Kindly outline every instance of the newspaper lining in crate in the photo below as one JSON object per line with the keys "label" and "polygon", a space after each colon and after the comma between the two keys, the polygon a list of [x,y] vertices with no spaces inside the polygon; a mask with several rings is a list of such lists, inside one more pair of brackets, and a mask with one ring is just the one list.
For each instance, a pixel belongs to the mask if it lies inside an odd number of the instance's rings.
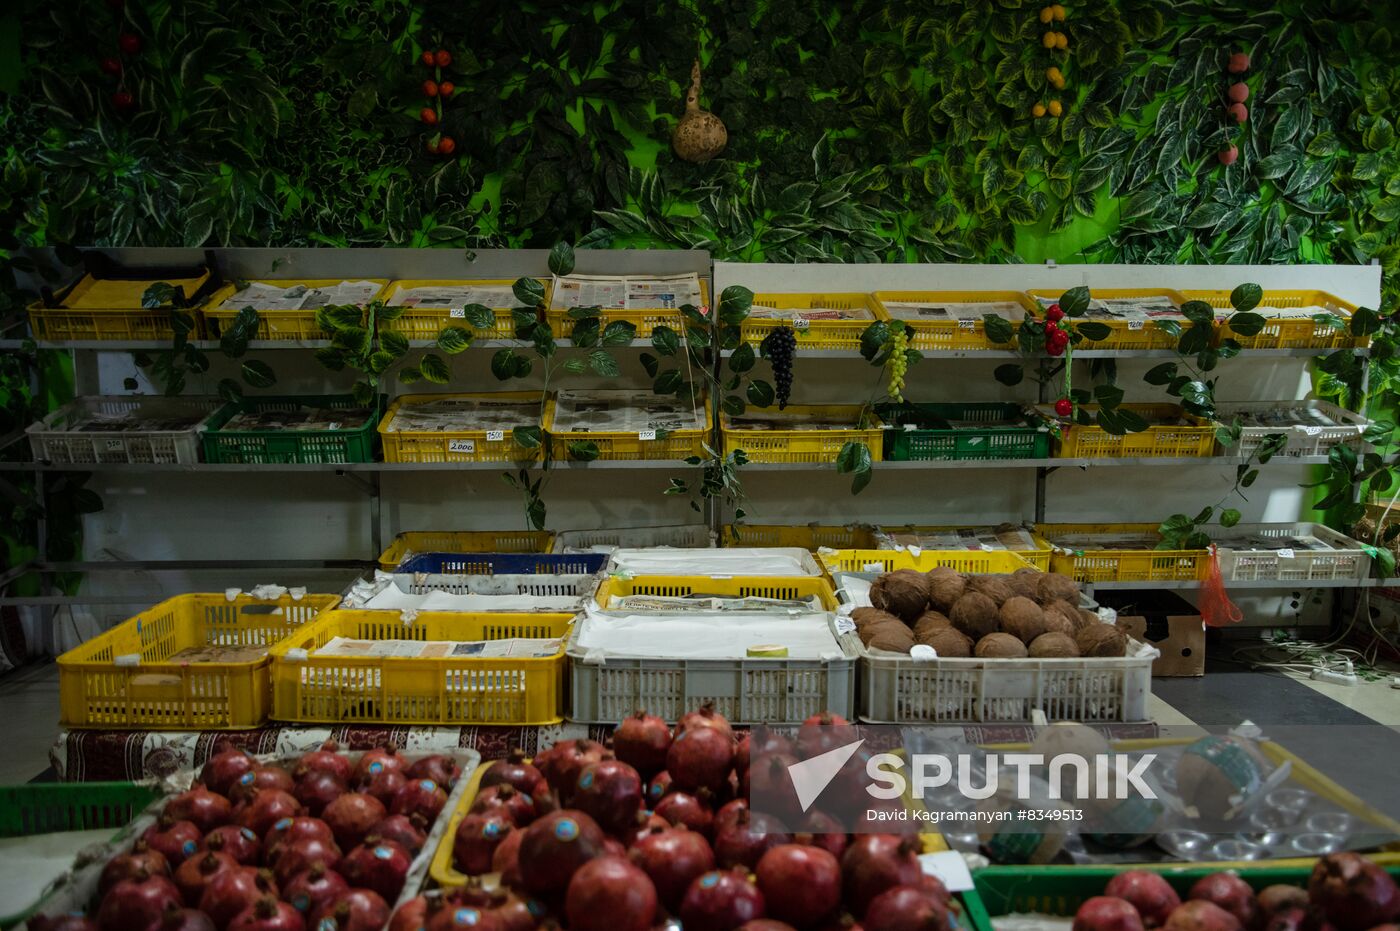
{"label": "newspaper lining in crate", "polygon": [[677,310],[686,305],[701,307],[704,302],[700,279],[696,273],[669,276],[605,276],[573,275],[554,278],[550,309],[564,311],[580,307],[598,307],[604,310]]}
{"label": "newspaper lining in crate", "polygon": [[556,533],[552,552],[557,554],[578,553],[611,553],[620,547],[715,547],[714,533],[705,525],[675,525],[671,526],[561,531]]}
{"label": "newspaper lining in crate", "polygon": [[298,283],[289,287],[266,281],[251,281],[243,288],[226,298],[216,310],[239,310],[250,308],[258,311],[313,310],[328,306],[350,305],[363,307],[369,304],[384,286],[382,281],[360,280],[345,280],[340,282],[313,285]]}
{"label": "newspaper lining in crate", "polygon": [[553,419],[548,427],[553,432],[571,434],[598,433],[634,433],[707,429],[703,406],[678,399],[659,396],[649,391],[617,390],[560,391],[557,396]]}
{"label": "newspaper lining in crate", "polygon": [[636,549],[620,548],[613,553],[608,564],[608,573],[636,576],[655,575],[678,576],[713,576],[720,578],[755,576],[791,577],[796,576],[820,576],[822,572],[809,550],[798,548],[658,548]]}
{"label": "newspaper lining in crate", "polygon": [[819,305],[810,307],[796,308],[773,307],[754,305],[749,312],[748,319],[792,322],[797,319],[797,325],[808,325],[812,323],[849,322],[856,321],[874,321],[876,317],[873,311],[865,307],[824,307]]}
{"label": "newspaper lining in crate", "polygon": [[35,460],[60,463],[139,463],[162,464],[199,462],[200,433],[222,405],[218,398],[178,398],[142,395],[137,396],[80,397],[25,428]]}
{"label": "newspaper lining in crate", "polygon": [[387,302],[388,306],[401,306],[415,309],[447,311],[448,319],[465,319],[465,313],[458,313],[469,305],[480,305],[489,309],[514,307],[519,304],[510,283],[464,282],[453,284],[422,285],[413,287],[397,287],[397,281]]}
{"label": "newspaper lining in crate", "polygon": [[466,394],[428,394],[404,395],[395,399],[378,428],[386,462],[523,461],[538,458],[539,446],[525,447],[516,442],[515,428],[539,426],[541,411],[541,393],[528,391]]}
{"label": "newspaper lining in crate", "polygon": [[1366,417],[1322,400],[1307,399],[1295,401],[1233,403],[1218,405],[1216,413],[1216,423],[1226,427],[1238,419],[1242,428],[1240,443],[1232,450],[1242,457],[1247,457],[1258,449],[1268,436],[1283,433],[1288,440],[1280,455],[1292,457],[1326,455],[1332,447],[1343,444],[1360,446],[1363,435],[1370,423]]}
{"label": "newspaper lining in crate", "polygon": [[1008,551],[1017,553],[1041,570],[1048,569],[1049,543],[1023,527],[1005,524],[996,526],[948,527],[881,527],[876,530],[876,545],[878,549],[959,550]]}
{"label": "newspaper lining in crate", "polygon": [[451,611],[473,613],[576,612],[593,595],[598,583],[598,575],[572,574],[503,574],[493,575],[416,572],[375,572],[373,579],[358,579],[345,594],[341,606],[372,610],[401,611]]}
{"label": "newspaper lining in crate", "polygon": [[966,322],[983,323],[986,315],[994,315],[1018,325],[1027,313],[1022,305],[1014,301],[905,301],[882,299],[881,304],[893,319],[912,323],[929,322],[950,322],[962,325]]}
{"label": "newspaper lining in crate", "polygon": [[1217,543],[1221,575],[1226,582],[1253,580],[1307,581],[1369,578],[1372,563],[1367,546],[1321,524],[1304,522],[1292,524],[1240,524],[1221,533]]}
{"label": "newspaper lining in crate", "polygon": [[[1177,303],[1168,295],[1109,297],[1091,296],[1086,312],[1075,320],[1086,321],[1141,323],[1156,320],[1170,320],[1180,322],[1186,320]],[[1036,293],[1035,298],[1042,309],[1058,302],[1059,297]]]}

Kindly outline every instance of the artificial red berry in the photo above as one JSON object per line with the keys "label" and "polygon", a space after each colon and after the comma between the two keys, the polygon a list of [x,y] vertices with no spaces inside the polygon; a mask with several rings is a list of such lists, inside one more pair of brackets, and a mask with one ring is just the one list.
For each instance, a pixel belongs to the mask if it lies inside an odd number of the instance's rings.
{"label": "artificial red berry", "polygon": [[1067,417],[1071,415],[1073,411],[1073,403],[1067,398],[1062,398],[1057,400],[1054,406],[1056,414],[1063,417]]}
{"label": "artificial red berry", "polygon": [[437,154],[439,151],[441,139],[436,135],[435,135],[427,140],[425,144],[426,151],[432,154]]}
{"label": "artificial red berry", "polygon": [[118,44],[121,51],[127,55],[136,55],[141,51],[142,45],[140,37],[134,34],[128,33],[122,33],[118,39]]}
{"label": "artificial red berry", "polygon": [[122,66],[120,60],[114,57],[107,57],[101,60],[100,65],[101,70],[108,75],[119,76],[122,72]]}
{"label": "artificial red berry", "polygon": [[438,116],[435,109],[428,107],[423,107],[420,112],[420,117],[423,123],[430,125],[436,125],[438,121]]}
{"label": "artificial red berry", "polygon": [[449,81],[445,81],[438,85],[438,93],[443,98],[449,98],[455,90],[455,85]]}
{"label": "artificial red berry", "polygon": [[1046,350],[1047,354],[1051,356],[1061,356],[1064,352],[1065,348],[1064,344],[1054,343],[1047,343]]}
{"label": "artificial red berry", "polygon": [[434,61],[437,67],[447,68],[452,63],[452,55],[447,51],[439,48],[434,55]]}
{"label": "artificial red berry", "polygon": [[123,111],[131,109],[134,105],[134,98],[132,94],[124,90],[115,92],[111,96],[111,102],[115,109]]}
{"label": "artificial red berry", "polygon": [[422,89],[424,96],[431,98],[438,96],[439,92],[439,85],[434,81],[430,79],[423,82]]}
{"label": "artificial red berry", "polygon": [[447,155],[451,155],[455,150],[455,140],[450,137],[443,137],[439,145],[438,154]]}
{"label": "artificial red berry", "polygon": [[1051,304],[1046,310],[1046,317],[1047,321],[1058,321],[1064,317],[1064,313],[1058,304]]}
{"label": "artificial red berry", "polygon": [[421,53],[420,60],[426,67],[434,67],[435,63],[435,57],[433,52],[429,50],[426,50]]}

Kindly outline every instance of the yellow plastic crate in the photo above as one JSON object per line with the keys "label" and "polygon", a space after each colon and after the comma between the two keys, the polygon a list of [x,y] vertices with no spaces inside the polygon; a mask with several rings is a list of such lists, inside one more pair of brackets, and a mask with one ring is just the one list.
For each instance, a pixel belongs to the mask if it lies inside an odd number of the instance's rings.
{"label": "yellow plastic crate", "polygon": [[379,557],[380,569],[392,572],[409,554],[434,552],[453,553],[548,553],[553,545],[554,533],[547,531],[520,530],[516,531],[411,531],[400,533]]}
{"label": "yellow plastic crate", "polygon": [[[543,424],[552,445],[552,454],[555,459],[568,460],[573,459],[568,447],[572,442],[591,442],[597,444],[599,460],[679,460],[694,456],[705,456],[705,448],[711,433],[710,429],[686,429],[669,431],[664,438],[642,439],[638,432],[607,431],[566,433],[554,431],[558,398],[551,396],[546,403]],[[713,409],[706,395],[702,423],[709,424],[713,422]]]}
{"label": "yellow plastic crate", "polygon": [[[485,393],[403,395],[393,401],[378,427],[385,462],[524,462],[539,459],[540,447],[529,448],[521,446],[514,441],[511,430],[468,430],[433,432],[389,431],[387,427],[403,405],[437,399],[456,398],[474,398],[529,402],[538,406],[542,399],[541,392],[522,391]],[[518,426],[538,426],[538,414],[533,422]]]}
{"label": "yellow plastic crate", "polygon": [[[263,340],[298,341],[330,339],[330,335],[316,325],[317,308],[291,310],[258,310],[259,318],[257,332],[253,338]],[[214,294],[203,313],[210,338],[217,339],[221,337],[225,326],[236,320],[240,311],[233,308],[224,308],[220,306],[240,289],[237,283],[229,283]],[[332,279],[255,279],[257,283],[289,288],[301,285],[311,288],[333,286],[352,279],[336,278]],[[381,295],[388,279],[357,279],[369,281],[381,286],[375,297]]]}
{"label": "yellow plastic crate", "polygon": [[[1086,340],[1081,346],[1086,349],[1171,349],[1177,346],[1178,338],[1155,326],[1149,321],[1101,320],[1093,319],[1092,322],[1102,323],[1109,327],[1111,333],[1103,340]],[[1130,298],[1169,297],[1178,307],[1185,301],[1180,292],[1171,289],[1155,288],[1104,288],[1091,290],[1091,297],[1109,300]],[[1039,308],[1058,301],[1064,290],[1031,289],[1026,292]],[[1081,317],[1075,319],[1087,322],[1093,318]],[[1190,324],[1183,320],[1179,321],[1184,327]]]}
{"label": "yellow plastic crate", "polygon": [[[160,280],[183,288],[186,297],[193,298],[209,277],[206,272],[198,277],[140,280],[97,278],[87,274],[64,298],[60,307],[47,307],[37,303],[29,308],[29,317],[34,338],[40,341],[97,340],[168,340],[172,338],[169,309],[147,309],[142,306],[142,297],[149,286]],[[192,310],[187,310],[195,319],[195,328],[189,335],[192,339],[200,336],[198,314]]]}
{"label": "yellow plastic crate", "polygon": [[[1028,550],[1008,549],[1041,571],[1050,571],[1051,552],[1053,548],[1049,541],[1031,531],[1030,535],[1036,548]],[[880,529],[888,534],[903,533],[910,533],[914,534],[939,532],[962,529],[959,525],[908,525],[898,526],[882,525]]]}
{"label": "yellow plastic crate", "polygon": [[484,761],[471,774],[457,806],[450,814],[446,829],[443,833],[429,866],[429,874],[441,888],[450,890],[465,886],[469,876],[457,870],[452,859],[456,832],[461,822],[466,816],[481,788],[481,780],[492,762]]}
{"label": "yellow plastic crate", "polygon": [[864,409],[858,405],[789,405],[781,412],[756,409],[758,415],[781,418],[790,415],[795,421],[806,418],[849,420],[851,427],[847,429],[792,430],[745,430],[732,427],[733,418],[725,413],[721,425],[726,452],[743,449],[750,461],[759,463],[808,462],[834,462],[846,442],[864,442],[868,447],[873,461],[883,461],[883,424],[873,411],[866,411],[866,422],[871,425],[863,429],[857,426]]}
{"label": "yellow plastic crate", "polygon": [[288,595],[271,602],[243,595],[231,601],[223,594],[184,594],[158,604],[58,657],[61,724],[69,728],[179,730],[242,729],[263,725],[270,710],[269,653],[225,662],[192,662],[179,656],[184,651],[206,647],[267,648],[294,632],[339,601],[339,595],[305,595],[298,601]]}
{"label": "yellow plastic crate", "polygon": [[[600,311],[600,327],[605,328],[610,323],[619,321],[632,323],[636,328],[635,339],[648,339],[656,327],[665,326],[674,330],[684,339],[686,320],[678,309],[604,309]],[[571,337],[576,320],[568,315],[569,308],[557,308],[552,305],[552,292],[549,297],[547,320],[555,337],[561,339]],[[707,280],[702,277],[699,281],[702,305],[708,308],[710,304],[710,295]]]}
{"label": "yellow plastic crate", "polygon": [[871,549],[850,549],[831,552],[818,552],[818,557],[829,574],[840,572],[889,572],[900,569],[914,569],[925,573],[942,565],[964,573],[983,574],[1005,574],[1028,568],[1035,568],[1029,561],[1011,551],[945,551],[923,550],[916,556],[908,551]]}
{"label": "yellow plastic crate", "polygon": [[[1263,329],[1253,336],[1246,337],[1223,327],[1218,334],[1219,338],[1232,338],[1245,348],[1261,349],[1288,348],[1325,348],[1364,347],[1369,345],[1370,337],[1356,337],[1350,333],[1350,318],[1358,307],[1326,292],[1314,290],[1264,290],[1260,305],[1279,309],[1317,306],[1342,318],[1347,325],[1345,330],[1315,323],[1311,318],[1295,319],[1268,319]],[[1233,311],[1229,290],[1182,290],[1181,295],[1184,301],[1203,301],[1216,310],[1217,321],[1226,324]]]}
{"label": "yellow plastic crate", "polygon": [[879,318],[874,299],[867,293],[761,293],[753,295],[752,306],[796,311],[828,309],[833,310],[864,310],[870,313],[870,319],[829,321],[804,320],[799,313],[794,319],[757,319],[750,315],[741,325],[741,337],[756,347],[775,329],[790,325],[795,333],[798,350],[859,350],[861,334]]}
{"label": "yellow plastic crate", "polygon": [[873,527],[856,525],[846,526],[821,526],[812,524],[795,526],[750,524],[735,525],[729,524],[723,528],[721,540],[723,546],[750,547],[799,547],[814,552],[823,547],[832,549],[873,548],[877,545]]}
{"label": "yellow plastic crate", "polygon": [[[563,721],[565,659],[564,642],[573,619],[573,614],[534,614],[423,612],[407,624],[398,613],[367,610],[332,610],[271,648],[272,717],[285,722],[318,723],[546,725]],[[476,641],[521,638],[561,638],[557,651],[548,657],[319,657],[313,652],[337,636],[363,640],[425,640]]]}
{"label": "yellow plastic crate", "polygon": [[[1159,419],[1178,419],[1186,421],[1185,425],[1151,426],[1146,430],[1119,436],[1111,434],[1096,425],[1085,426],[1073,423],[1061,424],[1062,433],[1056,455],[1063,458],[1125,458],[1142,457],[1171,458],[1207,457],[1213,455],[1215,444],[1215,428],[1209,420],[1188,414],[1179,405],[1130,403],[1120,405],[1121,409],[1135,411],[1149,421]],[[1041,405],[1036,408],[1048,422],[1055,423],[1058,419],[1049,405]],[[1092,414],[1098,410],[1098,404],[1084,404],[1080,408]]]}
{"label": "yellow plastic crate", "polygon": [[[1016,339],[1003,343],[992,342],[986,334],[985,321],[979,317],[974,320],[905,320],[915,333],[909,346],[921,350],[964,350],[1006,349],[1014,347]],[[892,323],[895,319],[884,303],[1015,303],[1024,311],[1034,311],[1038,308],[1026,293],[1017,291],[878,291],[874,293],[874,308],[879,319]],[[1014,332],[1021,324],[1021,318],[1008,321]]]}
{"label": "yellow plastic crate", "polygon": [[[495,301],[488,305],[494,312],[496,324],[488,331],[479,330],[470,325],[462,308],[408,306],[398,318],[382,322],[383,330],[400,332],[412,340],[435,340],[444,327],[461,326],[472,331],[477,339],[515,339],[515,325],[512,310],[520,304],[512,295],[503,303]],[[505,293],[510,294],[514,279],[483,279],[461,280],[410,279],[391,281],[381,297],[386,306],[395,306],[395,298],[405,290],[423,287],[441,287],[466,286],[503,289]],[[545,290],[546,307],[549,301],[552,284],[551,279],[537,279]]]}
{"label": "yellow plastic crate", "polygon": [[835,594],[826,578],[818,576],[800,577],[755,576],[726,578],[677,576],[645,576],[626,579],[611,576],[602,582],[595,596],[600,607],[607,611],[612,599],[636,595],[676,598],[699,594],[730,598],[763,598],[779,600],[794,600],[818,597],[826,611],[835,611],[838,603]]}
{"label": "yellow plastic crate", "polygon": [[1159,539],[1158,524],[1145,523],[1087,524],[1036,524],[1036,530],[1055,548],[1051,558],[1051,571],[1067,575],[1080,582],[1198,580],[1206,577],[1209,553],[1205,550],[1145,550],[1102,548],[1074,548],[1072,552],[1058,541],[1064,537],[1097,534],[1121,536],[1125,534],[1140,534],[1145,537]]}

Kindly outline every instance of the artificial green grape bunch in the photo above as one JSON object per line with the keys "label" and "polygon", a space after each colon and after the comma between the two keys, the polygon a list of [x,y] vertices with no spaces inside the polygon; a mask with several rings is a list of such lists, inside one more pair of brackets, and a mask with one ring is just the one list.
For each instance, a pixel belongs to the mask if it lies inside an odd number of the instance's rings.
{"label": "artificial green grape bunch", "polygon": [[764,352],[771,365],[775,386],[775,395],[779,410],[783,410],[787,406],[793,381],[793,365],[796,347],[795,333],[790,327],[782,326],[771,331],[764,341]]}
{"label": "artificial green grape bunch", "polygon": [[889,372],[888,393],[892,400],[898,403],[903,403],[902,391],[905,385],[905,377],[908,365],[906,351],[908,347],[908,331],[903,325],[897,325],[892,328]]}

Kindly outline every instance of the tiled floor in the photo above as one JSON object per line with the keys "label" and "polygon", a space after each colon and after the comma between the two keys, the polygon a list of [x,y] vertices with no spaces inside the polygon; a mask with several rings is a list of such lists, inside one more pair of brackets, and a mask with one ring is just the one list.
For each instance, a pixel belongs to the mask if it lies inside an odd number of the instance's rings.
{"label": "tiled floor", "polygon": [[49,769],[48,753],[55,737],[59,715],[59,687],[57,666],[50,661],[26,666],[0,678],[0,707],[4,713],[3,749],[0,753],[0,786],[28,782]]}

